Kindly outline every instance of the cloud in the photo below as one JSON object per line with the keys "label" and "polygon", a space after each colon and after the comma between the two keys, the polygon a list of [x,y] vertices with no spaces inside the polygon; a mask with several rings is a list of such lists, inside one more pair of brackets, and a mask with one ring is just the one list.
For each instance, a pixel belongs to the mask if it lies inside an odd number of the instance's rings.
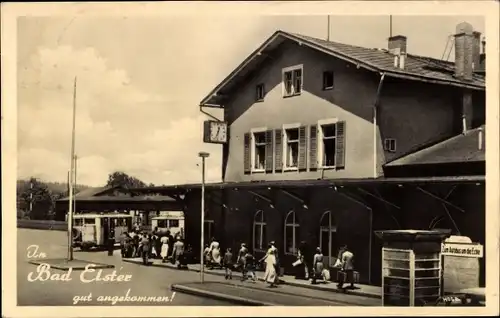
{"label": "cloud", "polygon": [[101,185],[106,182],[108,174],[116,170],[127,172],[149,183],[164,184],[199,182],[201,174],[197,152],[208,151],[212,153],[207,170],[207,180],[220,181],[220,146],[204,144],[202,140],[202,126],[203,116],[183,117],[176,114],[176,109],[194,105],[183,105],[181,101],[138,89],[125,70],[109,68],[106,60],[93,48],[76,49],[70,46],[61,46],[53,48],[42,47],[30,57],[27,65],[19,69],[18,102],[18,172],[20,178],[33,176],[52,181],[65,181],[70,163],[71,130],[74,78],[77,77],[76,106],[76,153],[78,157],[78,182],[90,185]]}

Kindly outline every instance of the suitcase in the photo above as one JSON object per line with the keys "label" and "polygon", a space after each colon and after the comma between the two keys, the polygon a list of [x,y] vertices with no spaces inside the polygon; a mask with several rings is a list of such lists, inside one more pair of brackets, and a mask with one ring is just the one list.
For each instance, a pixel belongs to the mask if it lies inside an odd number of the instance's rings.
{"label": "suitcase", "polygon": [[[337,282],[339,282],[343,277],[343,281],[346,282],[347,282],[347,276],[346,278],[347,273],[339,270],[337,273]],[[359,272],[355,271],[353,271],[353,283],[359,283]]]}

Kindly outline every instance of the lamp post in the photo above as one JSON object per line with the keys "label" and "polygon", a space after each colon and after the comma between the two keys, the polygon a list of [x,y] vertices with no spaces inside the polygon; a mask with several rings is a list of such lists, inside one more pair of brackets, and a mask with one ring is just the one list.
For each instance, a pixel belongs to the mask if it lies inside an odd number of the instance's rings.
{"label": "lamp post", "polygon": [[201,152],[197,155],[202,158],[202,173],[201,196],[201,227],[200,250],[200,278],[202,284],[204,281],[204,228],[205,196],[205,159],[209,157],[210,154],[206,152]]}

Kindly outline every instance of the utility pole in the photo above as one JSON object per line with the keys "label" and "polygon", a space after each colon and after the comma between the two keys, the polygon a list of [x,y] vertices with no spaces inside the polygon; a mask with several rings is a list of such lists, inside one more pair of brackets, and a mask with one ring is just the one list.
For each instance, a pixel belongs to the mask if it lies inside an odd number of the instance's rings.
{"label": "utility pole", "polygon": [[392,15],[390,15],[390,28],[389,26],[390,30],[389,31],[390,37],[392,37]]}
{"label": "utility pole", "polygon": [[70,177],[69,196],[68,200],[69,204],[68,215],[68,261],[73,261],[73,239],[72,235],[73,223],[73,197],[74,183],[75,159],[75,137],[76,115],[76,92],[77,78],[75,77],[74,81],[73,104],[73,110],[72,133],[71,145],[70,168]]}

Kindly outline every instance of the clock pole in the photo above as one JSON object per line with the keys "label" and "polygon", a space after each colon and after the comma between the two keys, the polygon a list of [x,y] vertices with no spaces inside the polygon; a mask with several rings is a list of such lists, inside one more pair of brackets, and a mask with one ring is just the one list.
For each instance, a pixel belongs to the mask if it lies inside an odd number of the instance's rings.
{"label": "clock pole", "polygon": [[201,227],[200,250],[200,278],[202,284],[204,281],[204,224],[205,202],[205,159],[209,157],[210,154],[206,152],[199,152],[199,157],[203,158],[202,159],[202,173],[201,196]]}

